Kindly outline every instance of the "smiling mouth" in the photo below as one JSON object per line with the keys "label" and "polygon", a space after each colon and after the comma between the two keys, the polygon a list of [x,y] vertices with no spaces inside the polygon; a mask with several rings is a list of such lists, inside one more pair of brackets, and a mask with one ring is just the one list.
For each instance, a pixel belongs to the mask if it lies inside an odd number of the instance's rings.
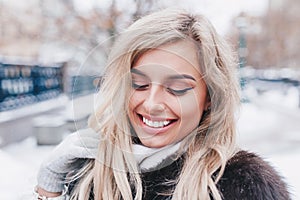
{"label": "smiling mouth", "polygon": [[154,121],[156,120],[151,120],[146,118],[143,116],[139,114],[138,115],[139,117],[143,123],[149,127],[154,128],[162,128],[168,126],[174,122],[178,120],[161,120],[157,121],[159,120]]}

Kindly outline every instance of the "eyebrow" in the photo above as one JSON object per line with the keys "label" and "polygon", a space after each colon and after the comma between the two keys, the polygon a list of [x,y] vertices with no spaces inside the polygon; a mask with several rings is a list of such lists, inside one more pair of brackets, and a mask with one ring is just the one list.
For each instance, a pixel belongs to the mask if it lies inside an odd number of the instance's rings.
{"label": "eyebrow", "polygon": [[133,73],[143,76],[147,77],[146,76],[142,71],[141,71],[137,69],[133,68],[130,70],[132,74]]}
{"label": "eyebrow", "polygon": [[[167,78],[171,80],[178,79],[189,79],[195,81],[197,80],[193,77],[193,76],[185,74],[182,74],[178,75],[172,75]],[[133,68],[131,69],[131,73],[137,74],[142,76],[147,77],[143,72],[137,69]]]}
{"label": "eyebrow", "polygon": [[189,75],[185,74],[180,74],[182,75],[173,75],[168,78],[172,80],[177,79],[190,79],[194,81],[195,81],[197,80],[193,77]]}

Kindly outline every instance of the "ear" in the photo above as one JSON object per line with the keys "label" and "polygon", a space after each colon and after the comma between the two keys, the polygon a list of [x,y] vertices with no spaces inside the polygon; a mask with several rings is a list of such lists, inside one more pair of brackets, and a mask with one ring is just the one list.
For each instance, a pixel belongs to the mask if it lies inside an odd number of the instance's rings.
{"label": "ear", "polygon": [[208,101],[205,103],[204,110],[205,111],[207,111],[211,109],[211,103],[212,102]]}
{"label": "ear", "polygon": [[207,95],[206,100],[204,107],[204,111],[206,111],[210,110],[211,106],[211,102],[210,97],[211,96]]}

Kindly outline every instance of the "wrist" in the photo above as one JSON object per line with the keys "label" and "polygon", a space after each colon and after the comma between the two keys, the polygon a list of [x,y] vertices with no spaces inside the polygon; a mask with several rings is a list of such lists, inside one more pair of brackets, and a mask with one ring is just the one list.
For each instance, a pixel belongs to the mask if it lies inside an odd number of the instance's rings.
{"label": "wrist", "polygon": [[56,197],[61,195],[63,193],[61,192],[51,192],[47,191],[42,188],[38,186],[35,188],[35,191],[39,194],[43,196],[50,197]]}
{"label": "wrist", "polygon": [[51,192],[47,191],[44,189],[38,186],[36,186],[34,190],[35,198],[35,199],[40,200],[64,200],[66,199],[67,187],[65,187],[65,189],[61,192]]}

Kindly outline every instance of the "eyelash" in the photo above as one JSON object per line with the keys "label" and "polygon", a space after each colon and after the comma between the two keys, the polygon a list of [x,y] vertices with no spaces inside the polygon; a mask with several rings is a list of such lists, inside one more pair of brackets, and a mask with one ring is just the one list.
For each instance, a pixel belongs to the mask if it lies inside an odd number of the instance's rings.
{"label": "eyelash", "polygon": [[183,95],[188,91],[194,88],[187,88],[180,90],[176,90],[169,88],[167,88],[167,91],[172,94],[176,96],[180,96]]}
{"label": "eyelash", "polygon": [[148,84],[142,85],[135,84],[133,81],[132,86],[132,88],[139,91],[147,89],[149,86]]}
{"label": "eyelash", "polygon": [[[168,87],[169,88],[166,88],[167,91],[173,95],[178,96],[184,95],[186,92],[192,89],[193,89],[193,87],[187,88],[180,90],[175,90]],[[143,85],[139,85],[134,83],[132,83],[132,88],[138,91],[142,91],[148,89],[149,87],[149,85],[147,84]]]}

